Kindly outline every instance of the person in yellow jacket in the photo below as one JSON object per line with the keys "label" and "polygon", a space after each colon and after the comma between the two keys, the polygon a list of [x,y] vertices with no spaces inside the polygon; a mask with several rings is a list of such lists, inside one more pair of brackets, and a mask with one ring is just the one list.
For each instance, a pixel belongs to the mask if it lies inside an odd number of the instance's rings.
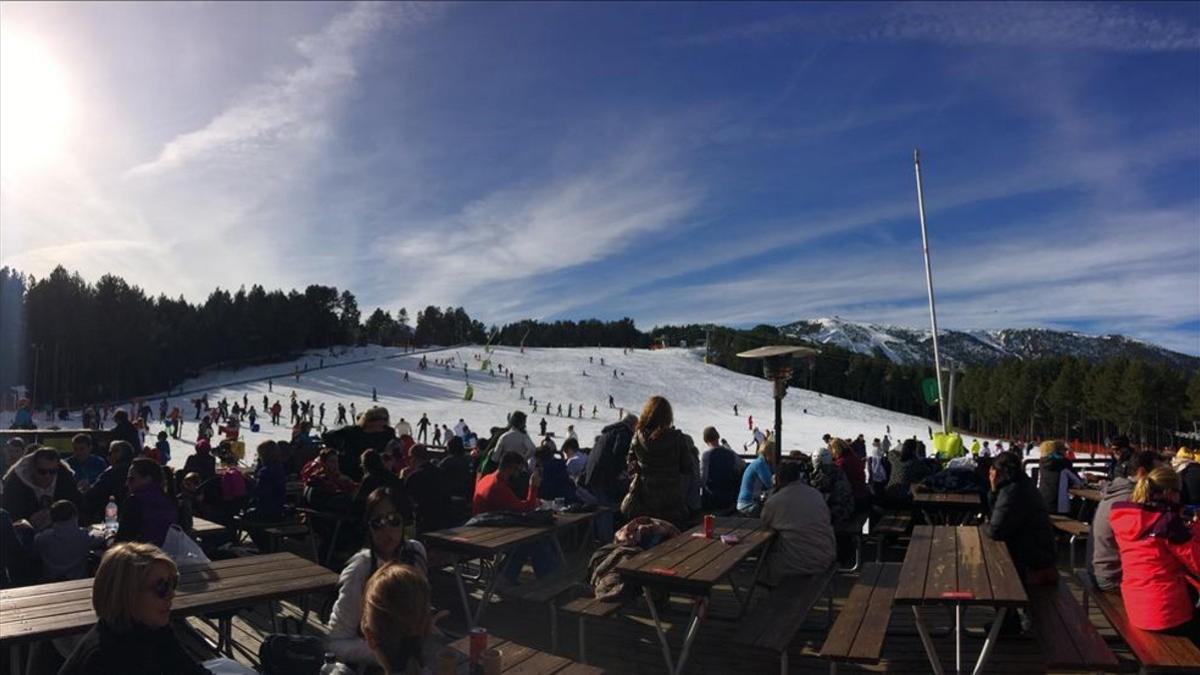
{"label": "person in yellow jacket", "polygon": [[978,457],[980,453],[981,447],[979,439],[974,439],[970,447],[971,454],[976,457]]}

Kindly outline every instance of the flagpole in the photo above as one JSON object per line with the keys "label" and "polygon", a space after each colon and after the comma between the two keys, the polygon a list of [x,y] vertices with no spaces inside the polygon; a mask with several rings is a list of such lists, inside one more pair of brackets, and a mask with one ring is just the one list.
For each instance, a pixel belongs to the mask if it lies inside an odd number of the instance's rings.
{"label": "flagpole", "polygon": [[946,402],[943,390],[935,301],[932,278],[931,263],[927,233],[923,192],[919,153],[919,149],[914,149],[913,155],[916,181],[920,224],[924,257],[925,273],[932,330],[933,353],[935,364],[935,375],[937,379],[939,409],[943,433],[948,432]]}

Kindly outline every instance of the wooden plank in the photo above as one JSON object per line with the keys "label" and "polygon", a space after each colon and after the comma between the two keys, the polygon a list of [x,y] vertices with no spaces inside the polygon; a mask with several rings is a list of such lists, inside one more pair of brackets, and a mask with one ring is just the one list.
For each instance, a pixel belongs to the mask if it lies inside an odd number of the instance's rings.
{"label": "wooden plank", "polygon": [[866,612],[847,660],[855,662],[878,662],[884,639],[891,617],[892,600],[899,580],[900,564],[882,564],[882,569],[873,587]]}
{"label": "wooden plank", "polygon": [[884,566],[878,563],[867,563],[863,567],[859,578],[851,590],[846,602],[841,608],[835,621],[820,649],[821,657],[841,661],[849,658],[869,606],[873,591]]}
{"label": "wooden plank", "polygon": [[1138,659],[1145,667],[1164,671],[1195,672],[1200,663],[1200,649],[1186,637],[1166,635],[1142,630],[1135,627],[1129,622],[1120,594],[1116,592],[1106,592],[1088,586],[1086,590],[1112,626],[1130,648]]}
{"label": "wooden plank", "polygon": [[1055,586],[1031,589],[1029,607],[1036,634],[1045,652],[1047,666],[1054,668],[1101,670],[1117,670],[1118,661],[1072,595],[1064,580]]}
{"label": "wooden plank", "polygon": [[976,601],[984,601],[992,599],[992,590],[983,555],[979,529],[975,527],[959,527],[954,529],[958,539],[958,591],[971,593]]}
{"label": "wooden plank", "polygon": [[742,621],[734,640],[746,644],[751,644],[778,652],[786,649],[811,609],[821,597],[836,571],[831,569],[819,575],[787,577],[779,586],[770,590],[766,599],[747,617]]}
{"label": "wooden plank", "polygon": [[738,544],[726,547],[719,556],[702,569],[691,575],[692,579],[702,583],[715,584],[734,570],[746,559],[757,551],[762,555],[766,555],[766,546],[770,544],[776,535],[773,531],[760,529],[744,533],[741,540]]}
{"label": "wooden plank", "polygon": [[903,604],[921,604],[925,596],[925,585],[933,534],[933,526],[919,525],[914,527],[910,541],[902,566],[900,580],[894,597],[897,602]]}
{"label": "wooden plank", "polygon": [[942,594],[958,591],[958,560],[956,527],[936,526],[933,530],[933,535],[928,567],[927,567],[924,599],[926,603],[934,603],[943,602]]}
{"label": "wooden plank", "polygon": [[1022,605],[1028,602],[1028,598],[1005,543],[994,540],[980,532],[980,542],[992,590],[993,605]]}

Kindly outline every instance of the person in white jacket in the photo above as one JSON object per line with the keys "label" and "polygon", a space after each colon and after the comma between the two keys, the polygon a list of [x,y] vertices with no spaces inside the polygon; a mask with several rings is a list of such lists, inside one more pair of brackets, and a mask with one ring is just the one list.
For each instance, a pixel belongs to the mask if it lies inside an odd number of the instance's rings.
{"label": "person in white jacket", "polygon": [[395,431],[397,438],[407,435],[411,438],[413,437],[413,429],[410,423],[407,422],[404,418],[400,418],[399,422],[395,425]]}
{"label": "person in white jacket", "polygon": [[351,557],[339,577],[338,594],[328,623],[327,650],[335,655],[339,664],[338,675],[347,675],[358,672],[360,666],[381,666],[360,631],[363,592],[368,580],[374,572],[388,562],[401,562],[411,565],[427,575],[427,555],[422,543],[404,538],[404,522],[395,502],[400,497],[387,488],[379,488],[368,495],[365,511],[367,527],[367,546]]}
{"label": "person in white jacket", "polygon": [[492,456],[497,459],[504,457],[509,452],[515,452],[519,454],[528,462],[532,460],[536,447],[526,431],[526,414],[522,411],[514,411],[509,417],[509,429],[498,439],[497,444]]}

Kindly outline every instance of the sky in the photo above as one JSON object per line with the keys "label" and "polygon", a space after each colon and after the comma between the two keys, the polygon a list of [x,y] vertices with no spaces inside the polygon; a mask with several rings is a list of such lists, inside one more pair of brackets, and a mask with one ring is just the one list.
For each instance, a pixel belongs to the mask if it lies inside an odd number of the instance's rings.
{"label": "sky", "polygon": [[912,152],[919,147],[940,327],[960,329],[1040,327],[1126,335],[1200,355],[1200,3],[588,4],[200,3],[0,3],[0,263],[40,277],[59,263],[91,280],[112,272],[148,291],[202,301],[213,288],[336,286],[354,291],[362,309],[459,305],[488,324],[520,319],[634,318],[640,325],[711,322],[739,326],[829,316],[914,327],[929,324]]}

